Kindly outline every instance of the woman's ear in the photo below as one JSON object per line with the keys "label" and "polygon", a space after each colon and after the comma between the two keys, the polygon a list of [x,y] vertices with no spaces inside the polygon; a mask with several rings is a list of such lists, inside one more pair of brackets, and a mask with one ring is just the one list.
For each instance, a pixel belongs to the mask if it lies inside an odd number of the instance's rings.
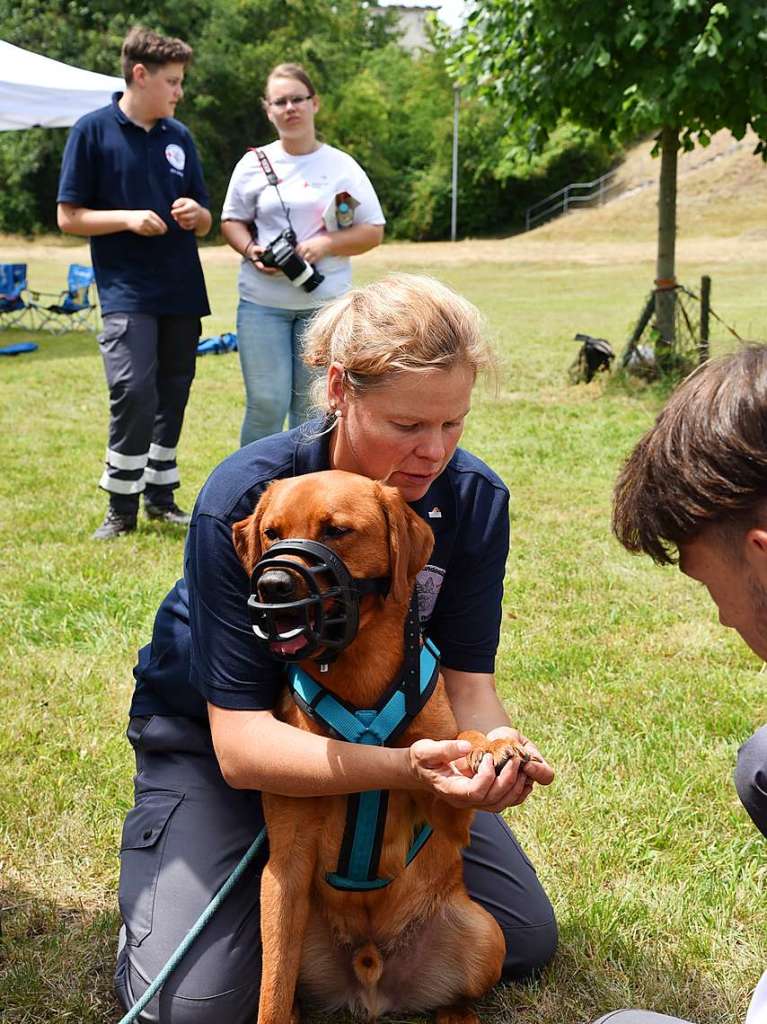
{"label": "woman's ear", "polygon": [[269,499],[269,492],[268,488],[261,496],[252,515],[234,524],[232,528],[232,535],[234,548],[246,572],[250,577],[256,564],[261,558],[263,551],[261,542],[260,529],[262,518]]}
{"label": "woman's ear", "polygon": [[390,595],[397,603],[406,603],[410,598],[417,574],[424,567],[433,548],[434,540],[432,530],[406,503],[396,488],[378,484],[378,489],[388,528],[390,572],[391,576]]}
{"label": "woman's ear", "polygon": [[327,379],[327,391],[326,391],[328,407],[333,411],[339,410],[344,413],[346,405],[346,396],[344,386],[344,368],[339,362],[333,362],[328,366]]}

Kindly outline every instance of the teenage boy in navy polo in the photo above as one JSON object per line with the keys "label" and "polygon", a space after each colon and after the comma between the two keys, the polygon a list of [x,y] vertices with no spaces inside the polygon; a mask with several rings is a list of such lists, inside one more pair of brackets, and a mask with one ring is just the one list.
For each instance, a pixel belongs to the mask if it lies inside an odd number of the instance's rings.
{"label": "teenage boy in navy polo", "polygon": [[107,515],[92,537],[104,541],[136,529],[140,493],[149,519],[185,526],[190,518],[174,502],[173,492],[179,485],[176,451],[195,367],[201,317],[210,313],[195,237],[205,235],[211,227],[209,200],[197,152],[188,129],[172,116],[183,94],[182,81],[193,50],[185,43],[135,26],[122,45],[122,67],[127,89],[114,95],[110,105],[80,118],[71,131],[64,152],[58,194],[58,224],[63,232],[89,237],[103,320],[99,341],[110,395],[110,425],[105,469],[99,484],[110,495]]}

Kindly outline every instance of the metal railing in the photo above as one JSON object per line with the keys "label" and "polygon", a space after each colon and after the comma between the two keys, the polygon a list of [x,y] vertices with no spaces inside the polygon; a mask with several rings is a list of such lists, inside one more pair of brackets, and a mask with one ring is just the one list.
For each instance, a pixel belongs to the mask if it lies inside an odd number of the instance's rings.
{"label": "metal railing", "polygon": [[600,205],[606,201],[607,196],[617,185],[617,170],[612,170],[593,181],[572,183],[527,208],[525,215],[525,230],[529,230],[534,226],[544,221],[568,212],[570,208],[589,204]]}

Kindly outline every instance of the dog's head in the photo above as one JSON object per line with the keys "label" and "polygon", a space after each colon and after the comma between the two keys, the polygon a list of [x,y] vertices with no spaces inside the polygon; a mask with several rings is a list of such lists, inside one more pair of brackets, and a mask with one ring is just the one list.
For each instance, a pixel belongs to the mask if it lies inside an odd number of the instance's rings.
{"label": "dog's head", "polygon": [[[364,623],[379,601],[387,600],[406,609],[418,572],[425,565],[434,544],[430,527],[412,511],[396,489],[344,471],[327,471],[273,482],[264,492],[253,514],[233,527],[233,544],[246,571],[253,578],[253,601],[262,609],[269,608],[269,645],[276,656],[295,661],[312,655],[320,660],[328,646],[339,650],[353,640],[359,620]],[[276,545],[278,559],[267,554]],[[309,545],[288,544],[297,541],[310,541]],[[380,586],[370,581],[385,581]]]}

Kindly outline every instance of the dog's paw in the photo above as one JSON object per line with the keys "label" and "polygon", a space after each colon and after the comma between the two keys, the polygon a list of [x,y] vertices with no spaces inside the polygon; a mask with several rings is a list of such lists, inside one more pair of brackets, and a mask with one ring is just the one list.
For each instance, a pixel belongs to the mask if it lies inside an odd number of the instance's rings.
{"label": "dog's paw", "polygon": [[513,757],[518,756],[522,767],[532,760],[540,762],[540,758],[534,756],[518,743],[507,738],[503,738],[490,741],[484,738],[478,743],[474,740],[475,745],[466,757],[469,768],[476,774],[486,753],[492,754],[493,764],[496,776],[500,774],[504,767]]}
{"label": "dog's paw", "polygon": [[487,741],[482,747],[475,747],[468,756],[468,763],[474,773],[478,771],[483,758],[487,753],[491,754],[496,776],[500,774],[503,768],[514,756],[517,751],[516,745],[508,740]]}

